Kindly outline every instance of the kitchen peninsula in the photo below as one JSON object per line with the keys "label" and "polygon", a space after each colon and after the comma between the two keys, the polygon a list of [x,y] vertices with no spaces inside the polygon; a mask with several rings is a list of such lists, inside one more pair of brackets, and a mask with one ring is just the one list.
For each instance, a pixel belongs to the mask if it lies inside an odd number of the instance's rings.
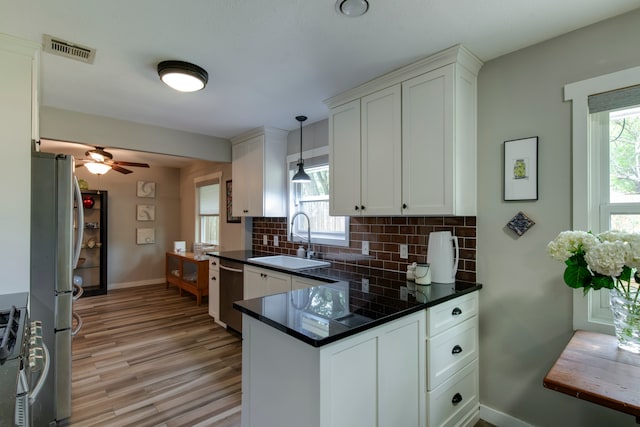
{"label": "kitchen peninsula", "polygon": [[405,281],[404,273],[368,268],[348,273],[335,261],[328,267],[288,271],[264,266],[248,259],[261,255],[244,251],[211,255],[243,262],[247,267],[287,274],[292,277],[332,283],[287,291],[236,302],[233,306],[243,313],[243,427],[259,426],[407,426],[474,425],[479,414],[477,356],[478,352],[477,312],[479,284],[467,283],[420,285]]}

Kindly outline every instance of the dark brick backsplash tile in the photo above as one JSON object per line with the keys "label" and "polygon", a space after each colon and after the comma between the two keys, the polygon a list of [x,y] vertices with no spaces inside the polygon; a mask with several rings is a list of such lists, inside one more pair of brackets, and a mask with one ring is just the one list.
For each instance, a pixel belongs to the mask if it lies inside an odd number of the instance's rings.
{"label": "dark brick backsplash tile", "polygon": [[[313,248],[319,257],[329,259],[334,262],[334,269],[351,273],[365,274],[366,269],[371,268],[383,269],[383,276],[395,281],[404,276],[407,267],[411,262],[426,263],[428,248],[428,234],[434,231],[449,231],[458,236],[460,251],[459,271],[455,277],[460,280],[476,282],[476,217],[350,217],[350,247],[343,247],[315,244]],[[287,234],[287,218],[275,217],[253,218],[253,227],[252,250],[261,252],[294,255],[300,243],[291,243]],[[399,244],[408,244],[408,259],[399,259]],[[369,241],[370,256],[361,255],[362,241]],[[280,242],[278,247],[273,246],[273,235],[278,235]],[[262,237],[265,233],[268,237],[268,245],[264,247]]]}

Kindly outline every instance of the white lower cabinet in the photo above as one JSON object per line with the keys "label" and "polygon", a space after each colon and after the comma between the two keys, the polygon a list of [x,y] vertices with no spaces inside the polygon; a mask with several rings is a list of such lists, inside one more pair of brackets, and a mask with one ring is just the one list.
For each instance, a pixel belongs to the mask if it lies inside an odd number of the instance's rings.
{"label": "white lower cabinet", "polygon": [[420,338],[425,336],[425,312],[421,311],[322,347],[316,348],[283,333],[247,315],[243,315],[242,427],[248,427],[414,427],[426,426],[425,349]]}
{"label": "white lower cabinet", "polygon": [[209,294],[208,298],[209,306],[209,315],[217,322],[219,322],[220,305],[219,294],[219,259],[215,257],[210,257],[209,266]]}
{"label": "white lower cabinet", "polygon": [[291,291],[291,276],[288,274],[252,266],[245,264],[244,272],[243,299],[249,299]]}
{"label": "white lower cabinet", "polygon": [[318,280],[297,276],[291,275],[291,290],[295,290],[304,289],[316,286],[326,285],[330,282],[325,282]]}
{"label": "white lower cabinet", "polygon": [[426,407],[429,427],[472,426],[479,420],[478,347],[478,292],[474,292],[427,309],[426,345],[427,351],[427,386]]}

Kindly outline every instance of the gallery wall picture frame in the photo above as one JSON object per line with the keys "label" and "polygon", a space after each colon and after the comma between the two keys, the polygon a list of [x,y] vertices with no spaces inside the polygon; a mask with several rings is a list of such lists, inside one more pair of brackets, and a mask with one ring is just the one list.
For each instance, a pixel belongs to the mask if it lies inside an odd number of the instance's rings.
{"label": "gallery wall picture frame", "polygon": [[137,205],[136,216],[137,221],[155,221],[155,205]]}
{"label": "gallery wall picture frame", "polygon": [[504,141],[504,194],[503,199],[506,201],[529,200],[538,200],[538,136],[526,138]]}
{"label": "gallery wall picture frame", "polygon": [[227,180],[226,183],[226,193],[225,191],[226,197],[225,196],[226,204],[226,213],[227,223],[241,223],[241,217],[233,216],[232,213],[232,205],[233,201],[232,194],[232,180]]}
{"label": "gallery wall picture frame", "polygon": [[138,245],[151,244],[155,243],[155,228],[136,228],[136,242]]}
{"label": "gallery wall picture frame", "polygon": [[137,197],[146,198],[155,198],[156,194],[156,187],[155,182],[151,181],[137,181]]}

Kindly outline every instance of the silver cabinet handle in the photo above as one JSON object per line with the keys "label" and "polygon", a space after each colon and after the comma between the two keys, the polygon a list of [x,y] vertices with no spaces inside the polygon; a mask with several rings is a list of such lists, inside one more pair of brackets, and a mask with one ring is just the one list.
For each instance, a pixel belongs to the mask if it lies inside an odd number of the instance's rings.
{"label": "silver cabinet handle", "polygon": [[74,196],[75,196],[77,209],[76,210],[77,215],[76,218],[77,224],[76,231],[76,241],[74,246],[73,259],[73,266],[74,270],[77,267],[80,255],[84,231],[84,212],[81,192],[78,181],[76,175],[73,176]]}
{"label": "silver cabinet handle", "polygon": [[75,301],[80,298],[83,294],[84,290],[82,286],[76,285],[78,284],[73,283],[72,285],[76,290],[77,291],[72,298],[73,301]]}

